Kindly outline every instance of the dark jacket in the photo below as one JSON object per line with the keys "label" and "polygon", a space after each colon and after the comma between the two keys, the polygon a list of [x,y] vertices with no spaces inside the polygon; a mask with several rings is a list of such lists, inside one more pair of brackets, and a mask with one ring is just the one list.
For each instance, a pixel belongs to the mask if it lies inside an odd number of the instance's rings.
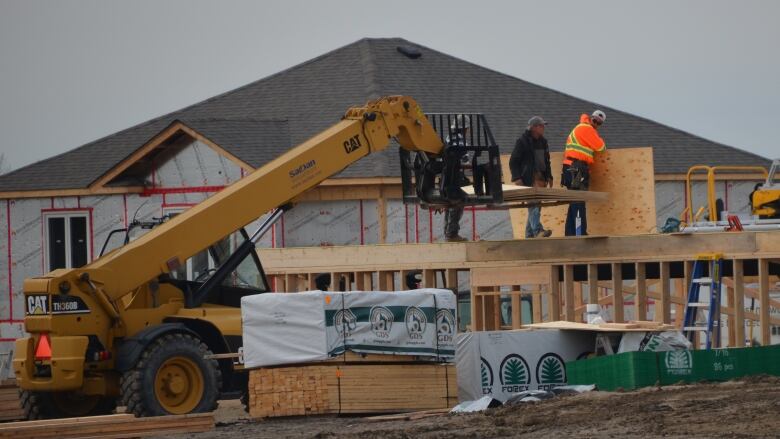
{"label": "dark jacket", "polygon": [[512,181],[521,180],[523,185],[528,186],[533,186],[535,164],[535,150],[540,149],[544,149],[544,161],[545,159],[543,178],[548,181],[553,179],[551,169],[548,142],[543,136],[538,139],[534,139],[529,130],[526,130],[521,137],[517,139],[515,146],[510,158],[509,164]]}

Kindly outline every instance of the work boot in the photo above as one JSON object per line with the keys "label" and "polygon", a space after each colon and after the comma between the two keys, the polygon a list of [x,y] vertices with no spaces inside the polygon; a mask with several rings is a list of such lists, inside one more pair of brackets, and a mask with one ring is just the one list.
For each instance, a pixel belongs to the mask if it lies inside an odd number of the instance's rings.
{"label": "work boot", "polygon": [[541,229],[534,237],[534,238],[545,237],[543,238],[549,237],[552,235],[552,231],[548,229]]}
{"label": "work boot", "polygon": [[458,235],[454,235],[456,236],[445,237],[446,242],[462,242],[467,241],[467,239]]}

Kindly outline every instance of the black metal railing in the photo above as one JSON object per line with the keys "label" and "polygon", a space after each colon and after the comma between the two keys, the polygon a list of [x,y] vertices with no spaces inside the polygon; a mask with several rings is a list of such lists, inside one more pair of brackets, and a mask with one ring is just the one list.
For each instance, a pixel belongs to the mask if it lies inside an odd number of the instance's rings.
{"label": "black metal railing", "polygon": [[[426,115],[445,146],[441,154],[437,155],[400,149],[403,199],[407,203],[418,203],[425,207],[445,207],[479,205],[496,205],[502,203],[500,152],[484,115],[479,113],[432,113]],[[473,190],[463,191],[469,185]]]}

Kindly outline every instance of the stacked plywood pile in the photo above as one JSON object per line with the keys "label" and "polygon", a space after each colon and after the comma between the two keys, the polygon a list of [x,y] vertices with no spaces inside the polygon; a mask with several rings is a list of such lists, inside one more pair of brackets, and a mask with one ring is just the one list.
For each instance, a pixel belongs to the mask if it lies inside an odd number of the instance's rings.
{"label": "stacked plywood pile", "polygon": [[250,371],[249,384],[249,412],[252,417],[266,417],[348,413],[352,414],[367,413],[391,413],[448,408],[457,404],[457,383],[454,365],[431,363],[389,363],[322,363],[304,366],[264,368]]}
{"label": "stacked plywood pile", "polygon": [[140,418],[125,414],[49,420],[14,422],[0,425],[0,438],[26,439],[61,438],[132,438],[175,434],[204,432],[213,429],[214,419],[211,413]]}
{"label": "stacked plywood pile", "polygon": [[7,421],[20,420],[24,418],[24,413],[20,405],[18,390],[14,380],[5,380],[0,385],[0,421]]}

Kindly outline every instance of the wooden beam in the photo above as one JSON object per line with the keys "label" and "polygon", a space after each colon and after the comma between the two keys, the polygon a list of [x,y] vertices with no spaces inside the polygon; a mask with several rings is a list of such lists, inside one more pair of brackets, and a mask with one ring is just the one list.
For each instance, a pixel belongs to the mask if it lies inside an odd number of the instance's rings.
{"label": "wooden beam", "polygon": [[548,301],[548,318],[552,321],[556,321],[560,320],[560,283],[559,266],[551,265],[549,270],[550,274]]}
{"label": "wooden beam", "polygon": [[647,320],[647,293],[646,270],[645,263],[640,262],[635,264],[636,280],[635,312],[635,319],[640,321]]}
{"label": "wooden beam", "polygon": [[519,267],[496,267],[474,268],[471,271],[471,280],[472,284],[480,286],[493,286],[500,285],[504,286],[511,285],[531,285],[546,284],[549,280],[549,273],[544,266],[523,266]]}
{"label": "wooden beam", "polygon": [[760,301],[759,299],[760,308],[761,343],[765,347],[771,344],[770,302],[769,291],[769,267],[767,259],[762,258],[758,260],[759,284]]}
{"label": "wooden beam", "polygon": [[267,273],[297,271],[301,272],[358,271],[386,270],[390,267],[395,269],[456,268],[466,269],[490,267],[526,267],[553,264],[632,263],[689,260],[697,253],[720,252],[728,259],[780,258],[780,233],[746,231],[742,233],[708,233],[684,235],[665,234],[607,237],[550,238],[543,240],[484,241],[457,243],[408,244],[373,246],[342,246],[310,248],[258,249]]}
{"label": "wooden beam", "polygon": [[620,263],[612,263],[611,267],[612,275],[613,305],[613,319],[615,323],[625,323],[624,308],[623,285],[621,265]]}
{"label": "wooden beam", "polygon": [[740,258],[733,261],[733,267],[734,315],[733,321],[735,338],[733,347],[745,347],[745,342],[744,303],[745,303],[743,274],[744,272],[744,262]]}
{"label": "wooden beam", "polygon": [[574,301],[573,270],[573,265],[564,265],[563,272],[564,276],[564,304],[565,308],[564,319],[567,321],[574,322],[575,320],[574,310],[575,306]]}

